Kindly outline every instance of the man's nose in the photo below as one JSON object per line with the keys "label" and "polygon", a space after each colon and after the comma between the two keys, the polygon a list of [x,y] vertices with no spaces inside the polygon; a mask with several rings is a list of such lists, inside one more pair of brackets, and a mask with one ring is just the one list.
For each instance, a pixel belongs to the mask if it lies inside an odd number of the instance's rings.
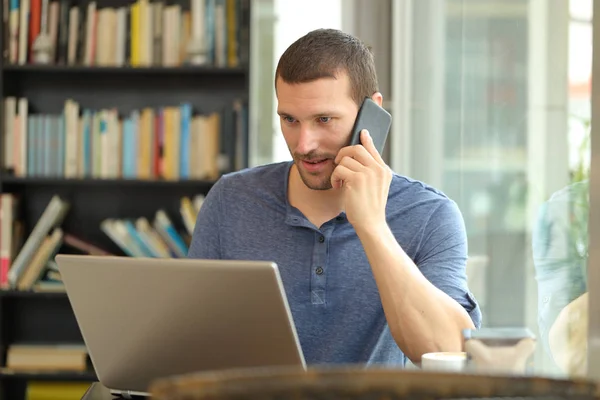
{"label": "man's nose", "polygon": [[296,151],[301,154],[307,154],[317,149],[318,147],[318,138],[317,133],[309,126],[301,126],[299,133],[299,138]]}

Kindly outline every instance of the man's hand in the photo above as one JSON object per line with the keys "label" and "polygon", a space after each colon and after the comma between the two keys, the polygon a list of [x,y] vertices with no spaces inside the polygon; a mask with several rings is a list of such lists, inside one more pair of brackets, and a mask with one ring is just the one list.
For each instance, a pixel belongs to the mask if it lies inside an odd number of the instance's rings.
{"label": "man's hand", "polygon": [[560,368],[570,376],[584,376],[587,370],[588,324],[588,292],[585,292],[562,309],[549,331],[549,343],[553,358]]}
{"label": "man's hand", "polygon": [[349,146],[341,149],[335,160],[337,166],[333,172],[331,179],[331,183],[334,189],[344,191],[344,207],[349,222],[357,229],[381,225],[386,223],[386,207],[389,189],[392,177],[392,171],[384,162],[374,145],[372,139],[367,131],[363,130],[361,134],[361,141],[364,145]]}

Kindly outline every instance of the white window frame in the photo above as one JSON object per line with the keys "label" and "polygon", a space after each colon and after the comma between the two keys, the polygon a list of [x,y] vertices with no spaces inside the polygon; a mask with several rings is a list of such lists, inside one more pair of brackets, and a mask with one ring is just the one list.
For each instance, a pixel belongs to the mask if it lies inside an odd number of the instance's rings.
{"label": "white window frame", "polygon": [[[592,80],[591,109],[591,149],[590,182],[589,243],[588,272],[588,348],[587,352],[588,366],[588,378],[600,382],[600,269],[598,265],[600,261],[600,85],[597,80]],[[592,23],[593,41],[592,76],[600,77],[600,18],[598,14],[600,7],[594,7]],[[595,6],[599,3],[594,1]]]}

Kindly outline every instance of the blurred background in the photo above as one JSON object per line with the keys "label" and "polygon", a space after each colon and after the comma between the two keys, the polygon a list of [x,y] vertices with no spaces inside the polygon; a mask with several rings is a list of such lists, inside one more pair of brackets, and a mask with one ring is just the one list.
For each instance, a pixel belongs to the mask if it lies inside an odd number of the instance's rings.
{"label": "blurred background", "polygon": [[[528,327],[541,339],[535,359],[537,373],[560,373],[544,342],[559,309],[584,292],[548,283],[547,275],[581,286],[581,276],[563,270],[578,268],[587,261],[587,210],[573,207],[586,202],[590,155],[592,36],[593,0],[309,0],[301,2],[282,0],[256,0],[253,30],[254,59],[252,65],[251,103],[261,104],[254,111],[251,162],[257,164],[290,158],[279,130],[271,81],[279,55],[297,38],[316,27],[338,28],[358,36],[373,48],[385,105],[394,117],[386,158],[395,171],[438,187],[458,203],[466,221],[469,243],[469,285],[482,306],[484,327]],[[549,199],[579,187],[576,195],[570,194],[546,215]],[[549,302],[556,311],[540,323],[538,318],[549,313],[544,308]],[[574,231],[555,239],[550,233],[559,229]],[[573,241],[584,247],[568,256]],[[581,226],[571,214],[584,212]],[[550,273],[549,260],[556,263]]]}
{"label": "blurred background", "polygon": [[[384,157],[395,172],[432,184],[458,203],[465,220],[469,243],[468,282],[483,311],[483,328],[528,328],[539,342],[529,368],[533,374],[571,376],[586,374],[588,314],[588,224],[591,153],[593,0],[3,0],[1,86],[4,100],[0,216],[0,398],[76,398],[96,379],[53,258],[55,253],[111,254],[154,257],[186,257],[197,212],[212,184],[224,173],[291,158],[280,131],[273,81],[278,58],[291,43],[314,28],[337,28],[360,37],[374,52],[385,108],[394,116]],[[194,19],[190,7],[202,7],[204,14]],[[79,345],[65,353],[64,343]]]}

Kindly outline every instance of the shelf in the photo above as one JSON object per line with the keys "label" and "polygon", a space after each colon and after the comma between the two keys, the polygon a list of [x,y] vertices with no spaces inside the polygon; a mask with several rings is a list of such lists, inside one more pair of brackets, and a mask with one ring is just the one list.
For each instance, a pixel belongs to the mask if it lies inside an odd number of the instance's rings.
{"label": "shelf", "polygon": [[4,175],[0,177],[0,181],[1,185],[20,186],[116,186],[156,187],[201,187],[205,188],[213,185],[215,181],[199,180],[178,180],[174,181],[170,180],[157,180],[150,179],[146,180],[140,179],[110,179],[88,178],[65,178],[43,177],[17,177]]}
{"label": "shelf", "polygon": [[170,75],[193,74],[216,75],[246,75],[246,70],[241,67],[234,68],[207,66],[189,66],[167,67],[156,66],[148,67],[131,67],[127,66],[123,67],[79,66],[57,65],[42,65],[31,64],[27,65],[7,65],[2,69],[7,73],[31,73],[70,74],[96,74],[119,75],[139,75]]}
{"label": "shelf", "polygon": [[8,290],[0,290],[0,298],[4,297],[5,298],[66,298],[66,292],[62,291],[52,292],[40,292],[30,291]]}
{"label": "shelf", "polygon": [[77,372],[65,371],[52,372],[48,371],[15,371],[3,368],[0,371],[0,379],[19,379],[30,380],[61,381],[97,381],[97,377],[94,371]]}

